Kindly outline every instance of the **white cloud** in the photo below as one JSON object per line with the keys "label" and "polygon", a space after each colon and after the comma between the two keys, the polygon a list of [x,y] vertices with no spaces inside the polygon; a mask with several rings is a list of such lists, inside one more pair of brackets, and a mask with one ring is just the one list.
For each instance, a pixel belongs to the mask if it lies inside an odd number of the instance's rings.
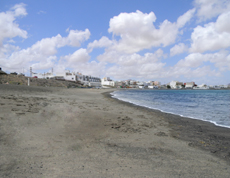
{"label": "white cloud", "polygon": [[[60,60],[59,60],[58,64],[54,65],[54,72],[57,73],[61,73],[65,70],[67,69],[71,69],[71,71],[78,72],[80,72],[84,74],[85,75],[90,75],[98,77],[100,77],[104,76],[106,68],[106,63],[102,62],[91,61],[79,62],[80,61],[76,62],[68,61],[68,62],[63,58]],[[70,64],[72,63],[72,65]]]}
{"label": "white cloud", "polygon": [[42,10],[41,10],[36,14],[46,14],[46,12]]}
{"label": "white cloud", "polygon": [[202,80],[199,79],[209,76],[210,77],[216,76],[219,76],[220,73],[214,69],[210,68],[212,67],[208,65],[206,66],[202,66],[194,68],[186,67],[188,66],[182,67],[180,67],[176,65],[171,67],[165,72],[167,72],[165,76],[163,77],[168,78],[170,78],[174,80],[179,79],[183,79],[182,82],[191,81],[197,82]]}
{"label": "white cloud", "polygon": [[119,58],[118,59],[117,64],[124,66],[141,66],[145,64],[150,65],[150,64],[154,64],[158,63],[163,56],[163,51],[160,49],[159,49],[154,53],[145,53],[144,56],[142,56],[138,54],[135,53],[130,55],[124,55]]}
{"label": "white cloud", "polygon": [[191,53],[193,54],[189,54],[187,57],[186,56],[184,60],[180,60],[176,65],[176,67],[182,68],[184,67],[191,68],[195,68],[200,66],[204,61],[204,55],[203,55],[199,53]]}
{"label": "white cloud", "polygon": [[16,17],[19,16],[23,16],[27,15],[27,13],[25,7],[26,5],[23,3],[19,3],[21,4],[16,4],[15,6],[10,9],[13,10],[9,12],[8,10],[9,13],[13,13],[15,17],[16,15]]}
{"label": "white cloud", "polygon": [[[80,46],[83,41],[88,39],[90,34],[89,30],[87,28],[85,31],[71,30],[70,30],[68,35],[67,37],[63,37],[59,34],[53,37],[49,38],[45,38],[35,43],[35,44],[28,48],[19,50],[18,48],[10,46],[9,45],[4,47],[0,52],[0,56],[3,58],[0,58],[0,63],[8,70],[16,70],[21,71],[22,68],[28,68],[33,65],[34,70],[46,69],[51,66],[54,65],[55,60],[57,60],[56,54],[58,48],[68,45],[71,46]],[[75,52],[69,60],[73,62],[75,60],[81,60],[85,57],[84,55],[84,51],[85,51],[86,54],[86,50],[81,50]],[[10,49],[11,51],[10,56],[9,53]],[[77,59],[73,58],[77,56]],[[15,51],[12,51],[13,48]]]}
{"label": "white cloud", "polygon": [[[115,79],[121,79],[121,80],[130,78],[134,79],[155,80],[169,79],[167,80],[173,79],[173,80],[181,78],[181,77],[187,80],[196,81],[201,81],[200,78],[213,77],[221,77],[221,72],[225,71],[230,70],[230,55],[228,51],[222,51],[214,53],[203,54],[199,53],[194,53],[190,54],[186,57],[178,62],[175,66],[166,66],[166,63],[161,62],[161,58],[164,56],[163,51],[159,50],[154,53],[147,53],[143,56],[135,53],[133,54],[116,56],[118,57],[113,66],[109,67],[106,71],[106,76],[109,76]],[[106,59],[106,56],[103,57]]]}
{"label": "white cloud", "polygon": [[133,67],[123,67],[116,65],[115,66],[109,67],[106,71],[105,76],[109,76],[116,80],[121,80],[130,79],[134,77],[136,78],[140,78],[139,70],[138,70]]}
{"label": "white cloud", "polygon": [[217,68],[221,71],[225,71],[229,70],[230,72],[230,56],[229,51],[226,51],[225,50],[212,54],[205,54],[208,56],[208,60],[212,63],[214,63]]}
{"label": "white cloud", "polygon": [[6,58],[10,56],[12,52],[13,53],[15,51],[17,51],[21,49],[17,46],[16,46],[9,44],[5,44],[1,47],[0,48],[0,60],[2,58]]}
{"label": "white cloud", "polygon": [[188,69],[201,67],[204,63],[204,62],[208,62],[212,63],[221,71],[223,71],[230,70],[230,56],[229,51],[219,51],[221,52],[203,54],[199,53],[194,53],[190,54],[184,59],[179,61],[175,66],[175,68],[186,68]]}
{"label": "white cloud", "polygon": [[61,58],[65,60],[64,62],[63,60],[63,65],[66,61],[67,64],[64,65],[67,67],[73,67],[79,65],[79,63],[85,63],[89,61],[90,57],[86,49],[81,48],[79,49],[72,54],[64,56],[64,57]]}
{"label": "white cloud", "polygon": [[187,51],[188,49],[188,47],[183,43],[178,43],[180,44],[176,45],[170,49],[170,56],[175,56],[175,55],[183,53]]}
{"label": "white cloud", "polygon": [[195,28],[191,36],[192,42],[190,50],[192,52],[203,52],[211,50],[211,51],[216,50],[228,48],[230,45],[230,29],[227,23],[226,22],[230,21],[230,11],[220,15],[215,23],[213,22],[204,25],[204,27],[198,26]]}
{"label": "white cloud", "polygon": [[63,39],[61,35],[58,34],[57,36],[49,38],[45,38],[37,42],[33,45],[31,46],[33,47],[26,49],[28,50],[30,54],[41,54],[45,56],[48,56],[56,54],[57,52],[56,48],[59,47],[61,47],[65,45],[66,44],[64,39]]}
{"label": "white cloud", "polygon": [[145,13],[145,14],[138,10],[136,12],[128,13],[121,13],[117,16],[116,16],[111,19],[110,20],[110,27],[108,30],[108,31],[114,33],[112,34],[119,35],[126,34],[127,32],[131,32],[134,34],[138,35],[139,31],[136,31],[136,29],[133,29],[133,26],[136,26],[136,28],[139,28],[140,24],[141,25],[140,31],[142,30],[144,32],[149,30],[150,29],[154,29],[154,26],[151,24],[156,21],[156,17],[154,13],[152,12],[151,12],[148,14]]}
{"label": "white cloud", "polygon": [[81,63],[77,66],[72,69],[75,71],[79,71],[85,74],[86,75],[91,75],[97,77],[102,77],[104,75],[106,68],[106,64],[102,62],[90,61],[92,62],[82,63]]}
{"label": "white cloud", "polygon": [[46,60],[40,61],[42,62],[32,64],[31,67],[36,70],[40,70],[51,69],[55,64],[55,60],[56,62],[57,58],[56,56],[49,56]]}
{"label": "white cloud", "polygon": [[161,58],[164,57],[163,51],[160,49],[153,53],[146,53],[142,56],[138,54],[134,53],[135,54],[120,54],[119,56],[117,52],[116,55],[116,59],[112,58],[114,52],[110,50],[110,53],[105,53],[103,54],[103,58],[101,58],[102,61],[111,62],[111,58],[113,63],[115,63],[111,68],[110,66],[106,72],[106,76],[111,76],[118,79],[137,78],[146,78],[159,77],[162,72],[163,68],[165,64],[161,62]]}
{"label": "white cloud", "polygon": [[[24,4],[18,4],[13,7],[9,11],[0,13],[0,63],[7,71],[22,71],[22,68],[26,68],[33,67],[33,71],[40,70],[46,70],[53,67],[55,71],[62,72],[67,69],[89,75],[98,76],[109,76],[115,79],[128,79],[128,78],[144,80],[161,80],[184,78],[195,81],[208,76],[219,76],[226,71],[230,71],[230,56],[229,52],[230,42],[230,26],[226,22],[230,21],[229,1],[203,0],[196,0],[195,3],[197,8],[191,9],[179,17],[174,23],[166,19],[161,22],[159,26],[154,26],[157,18],[153,12],[145,13],[138,11],[130,13],[122,13],[110,19],[108,32],[113,34],[112,40],[105,36],[86,44],[88,48],[76,48],[81,46],[82,43],[90,38],[90,31],[86,29],[82,31],[66,29],[67,35],[64,37],[59,34],[49,38],[44,38],[36,42],[30,47],[21,50],[18,46],[12,46],[13,38],[17,36],[27,39],[27,32],[19,28],[19,24],[16,23],[17,18],[27,15],[26,9]],[[174,56],[186,52],[192,52],[188,56],[173,65],[165,63],[170,60],[165,60],[164,47],[174,44],[178,37],[183,34],[184,28],[187,23],[193,19],[196,10],[199,20],[206,20],[216,16],[216,22],[212,22],[195,27],[191,35],[191,46],[189,50],[182,40],[188,37],[184,36],[179,39],[181,43],[174,45],[170,50],[170,56]],[[69,46],[76,47],[75,52],[67,55],[65,54],[59,58],[58,49],[65,46]],[[104,53],[96,57],[99,62],[92,60],[90,54],[96,48],[104,48]],[[144,54],[138,52],[145,49],[151,49]],[[154,46],[155,53],[152,51]]]}
{"label": "white cloud", "polygon": [[81,49],[77,50],[72,54],[66,55],[67,56],[62,56],[59,61],[58,64],[56,64],[54,68],[56,73],[58,72],[62,72],[66,69],[71,69],[72,71],[84,73],[82,74],[86,75],[90,75],[98,77],[101,76],[101,77],[104,75],[106,66],[106,63],[104,62],[89,61],[90,59],[87,49],[79,48]]}
{"label": "white cloud", "polygon": [[217,31],[218,32],[222,33],[225,32],[230,34],[230,26],[228,22],[230,22],[230,11],[229,11],[227,12],[226,12],[220,15],[218,18],[216,22],[215,27]]}
{"label": "white cloud", "polygon": [[114,35],[120,36],[120,40],[116,42],[114,41],[114,45],[110,48],[120,52],[131,53],[138,52],[144,49],[149,49],[153,47],[163,46],[167,46],[175,42],[176,39],[179,32],[179,29],[183,27],[192,17],[196,9],[193,9],[186,12],[186,13],[179,17],[176,23],[173,23],[165,19],[160,25],[158,30],[153,24],[156,20],[156,15],[152,12],[148,14],[138,11],[131,13],[122,13],[110,19],[110,28],[107,30]]}
{"label": "white cloud", "polygon": [[112,41],[107,38],[108,37],[103,36],[98,42],[98,40],[94,40],[91,44],[90,42],[87,47],[89,52],[93,52],[91,51],[95,48],[99,48],[108,47],[112,45],[113,43]]}
{"label": "white cloud", "polygon": [[123,65],[141,64],[145,63],[146,62],[155,62],[159,60],[160,58],[164,57],[163,50],[159,49],[153,53],[145,53],[144,56],[142,56],[136,53],[130,54],[120,53],[114,50],[106,50],[104,54],[98,56],[97,59],[102,62],[102,61],[104,62],[115,63]]}
{"label": "white cloud", "polygon": [[66,37],[68,45],[73,46],[78,46],[76,47],[80,46],[83,41],[84,43],[84,41],[89,39],[90,35],[90,31],[87,29],[84,30],[86,31],[71,30],[70,29],[69,34],[67,38]]}
{"label": "white cloud", "polygon": [[226,12],[230,10],[230,1],[228,0],[195,0],[195,6],[197,7],[198,11],[197,10],[197,15],[199,19],[199,21],[203,21],[208,20],[219,15],[224,12]]}
{"label": "white cloud", "polygon": [[194,7],[193,9],[189,10],[184,14],[177,19],[177,26],[180,28],[184,26],[189,20],[190,22],[190,20],[193,16],[196,10]]}
{"label": "white cloud", "polygon": [[116,63],[118,59],[121,55],[120,53],[114,50],[104,50],[106,51],[102,54],[97,56],[97,59],[102,62]]}
{"label": "white cloud", "polygon": [[27,38],[27,32],[24,30],[20,29],[18,24],[15,22],[16,18],[16,17],[28,15],[27,14],[25,7],[25,4],[21,3],[16,5],[9,11],[5,12],[1,12],[0,15],[0,47],[2,46],[4,39],[11,38],[15,38],[13,37],[19,36],[23,38]]}

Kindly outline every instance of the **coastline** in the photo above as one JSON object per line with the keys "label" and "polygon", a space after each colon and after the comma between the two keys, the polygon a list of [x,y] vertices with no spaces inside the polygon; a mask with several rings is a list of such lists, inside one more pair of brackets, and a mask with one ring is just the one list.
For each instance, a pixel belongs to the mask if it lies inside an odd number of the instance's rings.
{"label": "coastline", "polygon": [[221,148],[229,145],[229,129],[217,127],[210,123],[185,118],[138,106],[121,101],[111,97],[110,93],[116,89],[70,89],[42,87],[12,86],[14,85],[5,86],[0,85],[0,177],[157,177],[192,177],[229,177],[230,171],[229,150]]}
{"label": "coastline", "polygon": [[[230,130],[230,126],[226,125],[218,124],[217,122],[207,119],[196,118],[196,116],[189,116],[183,115],[179,113],[176,113],[167,111],[157,108],[141,105],[134,103],[135,102],[126,101],[113,95],[113,91],[111,94],[111,97],[119,100],[125,102],[130,103],[137,106],[143,107],[157,111],[159,111],[163,113],[170,114],[178,116],[185,118],[193,119],[198,120],[199,120],[211,123],[215,125],[216,126],[227,128],[229,128]],[[219,90],[216,91],[221,91],[230,90],[230,89],[221,89]],[[169,89],[172,90],[180,91],[181,90],[173,89]],[[189,90],[189,89],[180,89],[183,90]],[[139,90],[143,90],[141,89],[136,89]],[[209,90],[213,90],[215,89],[211,89]],[[154,90],[156,91],[159,89]],[[152,90],[151,88],[150,92]],[[190,89],[190,91],[191,90],[193,89]],[[203,91],[205,90],[200,90]],[[149,90],[148,88],[147,90]],[[161,90],[160,88],[159,90]]]}
{"label": "coastline", "polygon": [[120,100],[116,98],[112,97],[112,93],[108,92],[107,93],[103,93],[106,97],[110,97],[114,99],[118,102],[123,102],[130,106],[135,108],[139,107],[145,112],[151,112],[156,113],[160,115],[159,117],[163,117],[164,120],[168,122],[168,127],[170,128],[170,132],[172,137],[178,139],[188,142],[189,146],[196,147],[205,150],[218,157],[225,160],[230,164],[230,128],[222,126],[217,125],[211,122],[194,118],[186,117],[175,114],[165,112],[160,110],[149,108],[124,101]]}

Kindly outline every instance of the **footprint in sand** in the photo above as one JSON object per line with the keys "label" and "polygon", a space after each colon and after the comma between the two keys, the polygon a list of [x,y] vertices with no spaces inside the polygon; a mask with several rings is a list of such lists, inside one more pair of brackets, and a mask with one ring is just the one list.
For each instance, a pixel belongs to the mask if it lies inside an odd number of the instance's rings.
{"label": "footprint in sand", "polygon": [[158,132],[154,134],[157,136],[169,136],[164,132]]}

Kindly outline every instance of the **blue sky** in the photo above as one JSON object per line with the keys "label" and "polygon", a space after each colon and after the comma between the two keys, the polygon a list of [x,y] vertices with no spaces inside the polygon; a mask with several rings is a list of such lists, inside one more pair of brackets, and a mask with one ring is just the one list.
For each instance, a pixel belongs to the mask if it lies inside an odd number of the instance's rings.
{"label": "blue sky", "polygon": [[230,83],[230,27],[228,23],[230,19],[230,0],[168,0],[156,1],[144,0],[140,1],[128,0],[81,0],[72,1],[56,0],[36,1],[26,0],[22,1],[12,0],[0,0],[0,65],[5,72],[23,72],[29,75],[29,68],[32,67],[34,72],[49,72],[52,68],[56,74],[68,70],[100,77],[110,77],[115,80],[135,79],[148,81],[152,80],[167,83],[173,80],[185,82],[194,81],[198,84],[206,83],[211,85]]}

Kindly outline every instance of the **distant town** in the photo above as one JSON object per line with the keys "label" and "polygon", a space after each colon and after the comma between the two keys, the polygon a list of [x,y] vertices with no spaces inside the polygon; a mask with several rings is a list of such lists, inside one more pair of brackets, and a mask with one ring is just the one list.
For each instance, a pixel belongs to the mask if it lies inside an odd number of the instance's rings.
{"label": "distant town", "polygon": [[[30,67],[30,77],[27,78],[49,79],[68,81],[80,84],[84,87],[106,88],[130,88],[151,89],[230,89],[230,84],[226,85],[205,85],[207,84],[198,85],[194,82],[192,81],[186,82],[172,81],[166,84],[161,84],[161,82],[159,81],[138,81],[130,79],[127,80],[117,81],[112,80],[110,77],[106,77],[102,78],[96,77],[89,75],[83,75],[82,73],[76,72],[71,72],[67,70],[61,73],[56,73],[56,75],[53,74],[53,70],[49,73],[34,73]],[[0,75],[8,75],[6,72],[2,71],[1,67],[0,69]],[[14,72],[9,74],[14,75],[21,75],[26,76],[22,73],[18,73]]]}

